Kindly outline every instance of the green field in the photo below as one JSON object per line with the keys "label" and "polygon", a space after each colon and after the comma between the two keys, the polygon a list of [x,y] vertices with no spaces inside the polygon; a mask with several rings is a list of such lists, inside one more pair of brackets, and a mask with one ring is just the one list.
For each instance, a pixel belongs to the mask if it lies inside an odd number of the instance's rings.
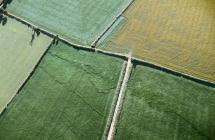
{"label": "green field", "polygon": [[51,39],[46,36],[41,34],[40,36],[36,37],[32,43],[33,44],[30,43],[32,39],[32,30],[26,26],[12,19],[8,18],[7,17],[7,21],[6,25],[0,25],[0,112],[3,112],[2,111],[14,96],[17,92],[20,87],[24,82],[25,81],[44,52],[50,44],[51,43]]}
{"label": "green field", "polygon": [[[126,80],[119,82],[120,73],[125,63],[123,59],[85,50],[67,45],[60,41],[54,45],[50,46],[53,39],[41,33],[36,32],[19,21],[4,16],[15,17],[29,24],[58,36],[68,44],[79,45],[86,47],[101,47],[97,51],[106,51],[110,53],[126,55],[132,51],[132,59],[136,58],[177,72],[210,82],[215,82],[215,11],[215,0],[135,0],[122,16],[118,17],[121,12],[134,0],[6,0],[8,4],[1,7],[6,10],[0,20],[0,140],[102,140],[106,137],[111,117],[114,112],[118,115],[113,108],[113,102],[121,103],[116,96],[119,89],[124,89],[116,86],[127,84]],[[130,79],[129,79],[120,116],[116,126],[115,140],[215,140],[215,88],[175,75],[165,71],[134,63]],[[120,75],[127,76],[128,69]],[[121,106],[117,104],[116,108]]]}
{"label": "green field", "polygon": [[146,67],[137,65],[133,72],[129,84],[124,103],[122,112],[117,131],[116,140],[186,140],[211,140],[215,138],[215,89],[207,87],[185,79],[178,77],[173,76],[164,72],[163,72]]}
{"label": "green field", "polygon": [[52,46],[39,65],[34,74],[8,108],[0,118],[0,139],[3,140],[56,140],[94,140],[101,139],[104,132],[112,101],[114,95],[122,65],[123,60],[106,56],[101,54],[93,53],[75,49],[61,43],[56,46]]}
{"label": "green field", "polygon": [[35,24],[52,32],[58,34],[64,38],[69,40],[75,43],[83,45],[91,45],[96,39],[105,29],[109,24],[113,22],[113,21],[122,10],[125,9],[131,0],[86,0],[78,0],[80,1],[74,0],[61,0],[59,3],[59,0],[15,0],[8,6],[8,11],[25,19],[34,23]]}

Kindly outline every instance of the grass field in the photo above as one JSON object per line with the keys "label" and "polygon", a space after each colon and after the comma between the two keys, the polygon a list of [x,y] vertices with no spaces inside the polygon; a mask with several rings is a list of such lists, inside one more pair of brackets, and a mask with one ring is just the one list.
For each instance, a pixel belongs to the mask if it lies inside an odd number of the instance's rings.
{"label": "grass field", "polygon": [[105,128],[107,119],[117,84],[122,65],[123,60],[95,53],[86,52],[81,50],[76,50],[61,43],[56,46],[52,46],[42,61],[29,81],[19,94],[10,105],[8,109],[0,118],[0,140],[22,140],[26,139],[31,140],[51,140],[55,139],[60,140],[94,140],[101,139]]}
{"label": "grass field", "polygon": [[105,29],[116,17],[123,9],[125,9],[131,0],[88,0],[78,0],[80,1],[75,0],[71,1],[72,0],[61,0],[60,2],[57,0],[33,0],[35,1],[29,0],[14,0],[9,6],[8,11],[25,19],[32,22],[37,25],[61,36],[75,43],[83,45],[91,45],[96,39]]}
{"label": "grass field", "polygon": [[[50,44],[52,39],[43,34],[32,36],[33,30],[15,20],[8,18],[0,23],[0,113],[8,106],[6,110],[0,115],[0,140],[101,140],[107,130],[107,124],[115,95],[118,81],[124,60],[98,53],[74,48],[61,42],[56,45],[52,45],[39,64],[31,77],[28,77],[37,63]],[[110,51],[124,53],[132,52],[133,57],[208,81],[215,82],[215,0],[136,0],[131,6],[112,26],[97,43],[97,47]],[[129,81],[119,120],[115,140],[213,140],[215,136],[215,89],[156,69],[137,64],[135,64]],[[11,14],[16,16],[52,33],[56,34],[72,43],[89,47],[107,28],[132,0],[13,0],[7,6],[6,10]],[[16,97],[15,95],[27,78],[29,78]]]}
{"label": "grass field", "polygon": [[142,140],[144,137],[144,140],[207,140],[211,139],[212,140],[215,136],[215,89],[201,85],[191,81],[178,77],[173,76],[169,74],[143,66],[137,65],[133,71],[130,79],[120,120],[118,125],[117,130],[116,140]]}
{"label": "grass field", "polygon": [[19,88],[24,82],[27,78],[34,67],[39,60],[43,53],[51,43],[51,39],[41,34],[41,35],[37,37],[36,36],[31,46],[30,44],[32,36],[33,33],[31,29],[24,25],[12,19],[7,18],[7,22],[5,26],[0,25],[0,90],[0,113],[4,109],[9,102],[17,92]]}
{"label": "grass field", "polygon": [[167,0],[163,1],[159,0],[136,0],[123,16],[127,17],[127,23],[116,33],[112,37],[109,42],[105,45],[104,49],[113,50],[119,52],[127,53],[131,49],[134,56],[138,58],[142,59],[185,73],[211,82],[215,82],[215,35],[215,0]]}

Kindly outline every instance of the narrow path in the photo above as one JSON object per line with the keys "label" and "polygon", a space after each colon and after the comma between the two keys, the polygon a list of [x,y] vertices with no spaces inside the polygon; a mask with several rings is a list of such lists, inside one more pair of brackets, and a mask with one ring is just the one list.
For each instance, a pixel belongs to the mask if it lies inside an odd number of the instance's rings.
{"label": "narrow path", "polygon": [[[133,56],[131,59],[136,62],[149,67],[167,72],[167,73],[172,74],[179,77],[182,77],[189,80],[194,81],[200,84],[212,87],[215,87],[215,83],[207,80],[205,79],[199,78],[192,75],[187,74],[183,72],[177,71],[155,63],[145,60],[137,58]],[[92,51],[116,57],[121,58],[128,58],[126,54],[109,51],[104,50],[99,48],[92,48],[92,46],[84,46],[79,44],[75,44],[59,36],[58,39],[64,43],[67,44],[72,47],[77,48],[83,49],[85,50]],[[23,19],[24,18],[19,17],[0,8],[1,11],[6,11],[2,13],[4,14],[4,15],[16,20],[30,27],[31,28],[35,28],[40,30],[40,32],[52,38],[54,38],[58,35],[44,29],[40,28],[32,23]],[[134,0],[130,3],[132,4],[135,0]],[[125,10],[127,10],[126,8]]]}
{"label": "narrow path", "polygon": [[122,107],[123,102],[125,95],[125,93],[127,86],[128,81],[131,74],[132,69],[133,65],[131,61],[131,55],[129,55],[127,64],[124,77],[123,80],[120,90],[116,106],[114,110],[114,114],[113,117],[109,131],[108,135],[107,140],[114,140],[115,135],[116,131],[116,128],[117,122],[119,118]]}
{"label": "narrow path", "polygon": [[91,44],[91,47],[95,48],[100,39],[107,33],[116,22],[122,15],[132,4],[134,1],[135,0],[131,0],[128,4],[129,5],[126,5],[124,9],[119,13],[113,21],[113,22],[108,25],[100,35],[99,34],[95,41]]}
{"label": "narrow path", "polygon": [[102,140],[106,140],[108,135],[109,131],[112,121],[113,115],[114,115],[115,107],[117,103],[120,91],[124,76],[126,68],[127,63],[125,60],[124,62],[121,69],[120,76],[118,80],[117,87],[115,91],[115,95],[112,102],[111,108],[108,119],[106,125],[102,138]]}

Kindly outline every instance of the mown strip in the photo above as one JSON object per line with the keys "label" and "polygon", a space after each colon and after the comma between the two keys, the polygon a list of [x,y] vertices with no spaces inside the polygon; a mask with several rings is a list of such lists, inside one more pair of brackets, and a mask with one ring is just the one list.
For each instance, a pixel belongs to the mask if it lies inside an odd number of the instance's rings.
{"label": "mown strip", "polygon": [[114,95],[123,61],[123,60],[91,52],[75,49],[60,42],[57,46],[52,46],[43,59],[29,81],[26,84],[20,92],[19,96],[17,96],[0,118],[0,139],[9,140],[14,139],[18,140],[29,139],[76,139],[93,139],[91,140],[101,139],[104,131]]}

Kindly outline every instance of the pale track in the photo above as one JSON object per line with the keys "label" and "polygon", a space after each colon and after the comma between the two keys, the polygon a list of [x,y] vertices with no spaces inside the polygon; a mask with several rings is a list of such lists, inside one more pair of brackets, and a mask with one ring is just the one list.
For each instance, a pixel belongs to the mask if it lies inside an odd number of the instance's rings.
{"label": "pale track", "polygon": [[117,88],[116,88],[114,97],[112,103],[111,108],[108,119],[107,120],[106,127],[102,137],[102,140],[106,140],[107,139],[110,128],[112,122],[115,109],[118,99],[121,87],[125,73],[127,63],[125,60],[124,63],[123,63],[119,79],[118,78]]}
{"label": "pale track", "polygon": [[129,77],[130,77],[133,65],[131,60],[131,56],[128,56],[128,59],[125,71],[125,73],[122,83],[119,93],[119,94],[116,106],[114,110],[114,112],[112,120],[109,131],[107,138],[107,140],[114,140],[114,139],[116,132],[116,128],[117,124],[120,114],[120,113],[122,109],[123,102],[125,97],[125,93],[129,79]]}

